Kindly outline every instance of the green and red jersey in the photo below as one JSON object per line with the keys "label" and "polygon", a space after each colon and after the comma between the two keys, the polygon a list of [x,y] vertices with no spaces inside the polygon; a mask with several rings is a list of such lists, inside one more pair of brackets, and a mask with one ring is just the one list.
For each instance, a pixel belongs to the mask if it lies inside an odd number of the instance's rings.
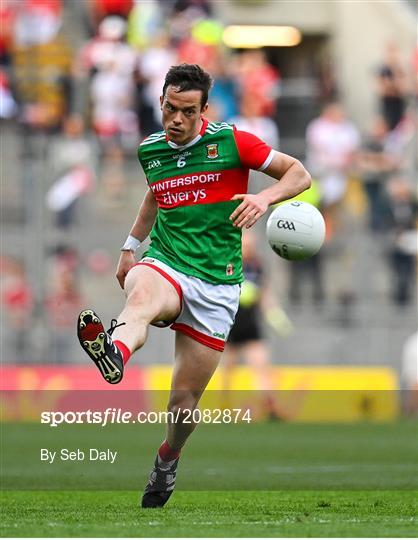
{"label": "green and red jersey", "polygon": [[152,134],[141,143],[138,149],[138,156],[145,173],[149,187],[153,193],[158,205],[157,217],[150,236],[151,244],[144,255],[158,259],[179,271],[215,284],[235,284],[243,281],[241,254],[241,230],[233,226],[229,217],[241,201],[230,201],[234,194],[247,192],[249,169],[264,170],[270,163],[273,157],[273,150],[261,140],[252,134],[237,130],[234,125],[204,121],[200,133],[186,145],[180,146],[168,140],[164,131]]}

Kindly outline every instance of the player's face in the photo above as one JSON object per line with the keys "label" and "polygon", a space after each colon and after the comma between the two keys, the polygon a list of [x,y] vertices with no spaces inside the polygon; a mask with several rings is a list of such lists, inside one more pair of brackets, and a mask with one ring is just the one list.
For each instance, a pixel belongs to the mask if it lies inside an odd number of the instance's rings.
{"label": "player's face", "polygon": [[196,137],[200,130],[202,117],[207,109],[207,104],[202,108],[201,104],[202,92],[199,90],[192,90],[180,92],[176,92],[176,87],[170,86],[167,87],[165,95],[160,97],[160,101],[162,113],[162,123],[169,139],[173,142],[179,145],[184,145]]}

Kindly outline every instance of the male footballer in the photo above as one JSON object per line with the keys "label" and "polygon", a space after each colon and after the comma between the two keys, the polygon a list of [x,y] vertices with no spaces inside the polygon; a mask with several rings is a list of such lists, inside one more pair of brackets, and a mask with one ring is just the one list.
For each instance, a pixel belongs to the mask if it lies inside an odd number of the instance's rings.
{"label": "male footballer", "polygon": [[[128,237],[122,248],[116,276],[126,296],[126,306],[107,332],[97,314],[89,309],[82,311],[78,320],[78,336],[82,347],[93,361],[106,381],[112,385],[122,381],[124,368],[133,352],[141,348],[147,339],[148,325],[169,326],[175,331],[175,360],[168,408],[179,421],[167,424],[166,438],[160,447],[142,499],[142,507],[161,507],[167,502],[174,488],[180,452],[196,425],[182,422],[183,414],[195,409],[203,392],[217,367],[238,307],[241,283],[243,279],[241,255],[241,229],[252,227],[271,205],[296,196],[310,186],[310,176],[299,161],[271,148],[255,136],[224,122],[208,122],[204,116],[208,106],[208,95],[212,82],[210,75],[197,65],[182,64],[172,67],[167,73],[160,100],[164,130],[150,135],[140,145],[138,151],[139,160],[147,178],[148,188]],[[278,181],[257,194],[247,194],[249,169],[261,171]],[[140,262],[136,261],[135,252],[149,235],[151,242]]]}

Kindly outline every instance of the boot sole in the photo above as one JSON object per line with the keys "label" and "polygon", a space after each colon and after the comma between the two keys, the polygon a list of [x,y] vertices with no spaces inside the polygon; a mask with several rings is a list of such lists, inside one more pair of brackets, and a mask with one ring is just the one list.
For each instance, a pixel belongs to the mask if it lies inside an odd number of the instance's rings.
{"label": "boot sole", "polygon": [[[94,311],[88,309],[81,312],[78,318],[77,327],[77,333],[80,344],[83,349],[93,361],[99,370],[105,381],[111,384],[117,384],[122,380],[123,374],[123,370],[106,354],[105,345],[105,331],[100,319]],[[92,330],[89,336],[95,339],[83,339],[83,334],[89,333],[88,325],[94,325],[98,327]]]}

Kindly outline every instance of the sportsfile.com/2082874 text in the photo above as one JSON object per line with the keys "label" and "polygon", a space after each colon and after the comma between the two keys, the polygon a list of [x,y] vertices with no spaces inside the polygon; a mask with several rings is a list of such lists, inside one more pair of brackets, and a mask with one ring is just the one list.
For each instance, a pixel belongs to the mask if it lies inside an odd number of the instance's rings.
{"label": "sportsfile.com/2082874 text", "polygon": [[89,409],[85,411],[42,411],[40,417],[41,424],[46,424],[53,428],[63,424],[95,424],[102,427],[112,424],[129,424],[134,423],[145,424],[149,423],[154,424],[183,423],[188,424],[194,423],[213,424],[226,424],[242,422],[250,423],[252,419],[250,409],[234,408],[222,409],[218,408],[210,409],[182,409],[180,408],[175,411],[140,411],[136,413],[129,411],[124,411],[119,408],[109,408],[101,411]]}

